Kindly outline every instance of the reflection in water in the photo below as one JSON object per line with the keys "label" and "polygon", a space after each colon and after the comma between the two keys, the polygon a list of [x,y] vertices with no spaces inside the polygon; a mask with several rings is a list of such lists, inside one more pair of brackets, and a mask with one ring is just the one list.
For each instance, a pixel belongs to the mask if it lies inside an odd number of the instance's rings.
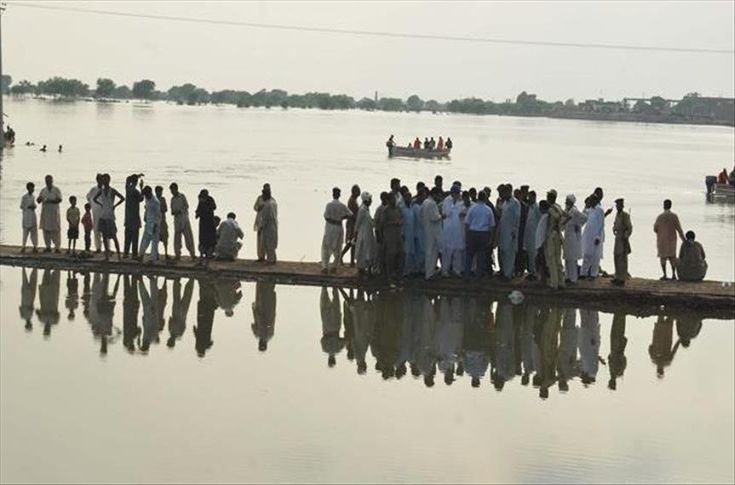
{"label": "reflection in water", "polygon": [[263,352],[267,350],[269,340],[273,337],[274,333],[276,314],[276,300],[275,283],[258,281],[255,285],[255,298],[252,304],[253,322],[251,326],[253,333],[258,340],[258,347],[259,351]]}
{"label": "reflection in water", "polygon": [[30,270],[30,277],[28,276],[26,268],[22,268],[22,272],[21,293],[19,311],[21,319],[25,322],[25,329],[29,331],[32,330],[32,324],[31,320],[33,316],[36,293],[37,277],[38,270],[34,268]]}
{"label": "reflection in water", "polygon": [[49,269],[45,269],[38,289],[39,299],[39,308],[36,312],[39,322],[44,325],[43,334],[46,336],[50,336],[52,326],[58,323],[60,318],[59,307],[60,279],[61,275],[59,270]]}
{"label": "reflection in water", "polygon": [[[607,359],[602,358],[600,314],[597,310],[556,307],[541,303],[514,305],[506,301],[494,302],[488,297],[432,295],[410,292],[351,290],[322,287],[319,296],[321,331],[320,345],[330,367],[335,366],[342,351],[361,376],[368,371],[368,352],[372,355],[375,370],[384,380],[404,378],[408,373],[427,387],[434,386],[438,375],[449,386],[466,376],[472,387],[481,387],[483,381],[499,392],[518,376],[520,385],[536,387],[541,398],[546,398],[556,383],[560,392],[568,392],[570,381],[577,379],[587,388],[596,382],[601,365],[607,367],[609,390],[615,390],[627,367],[626,315],[620,312],[613,314]],[[123,346],[130,354],[147,355],[158,343],[168,321],[167,347],[172,348],[185,336],[189,309],[198,285],[196,322],[193,328],[195,351],[202,358],[213,347],[213,328],[216,311],[220,308],[227,317],[233,316],[244,294],[239,279],[198,280],[147,276],[67,272],[65,303],[68,321],[72,321],[80,304],[103,357],[121,333]],[[46,337],[60,320],[59,307],[61,271],[46,268],[38,285],[38,270],[22,268],[19,313],[26,329],[31,331],[34,311]],[[648,352],[660,379],[671,364],[679,347],[688,347],[701,331],[702,320],[693,315],[672,316],[660,315],[655,323]],[[255,282],[251,327],[260,351],[265,351],[274,335],[277,302],[275,282]],[[122,331],[115,327],[115,309],[120,292],[123,300]],[[172,294],[171,306],[167,304],[169,289]],[[34,308],[37,292],[40,306]],[[679,338],[674,342],[674,327]]]}

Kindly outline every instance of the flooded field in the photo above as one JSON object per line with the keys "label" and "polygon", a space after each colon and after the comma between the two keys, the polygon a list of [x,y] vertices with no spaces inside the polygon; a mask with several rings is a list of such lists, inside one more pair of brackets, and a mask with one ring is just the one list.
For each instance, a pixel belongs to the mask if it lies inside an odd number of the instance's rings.
{"label": "flooded field", "polygon": [[334,288],[308,288],[226,280],[167,279],[2,266],[0,272],[0,480],[4,482],[117,482],[348,481],[601,482],[620,481],[733,482],[734,439],[735,321],[702,319],[686,314],[641,318],[587,308],[564,308],[529,299],[520,305],[480,298],[389,292],[371,294]]}

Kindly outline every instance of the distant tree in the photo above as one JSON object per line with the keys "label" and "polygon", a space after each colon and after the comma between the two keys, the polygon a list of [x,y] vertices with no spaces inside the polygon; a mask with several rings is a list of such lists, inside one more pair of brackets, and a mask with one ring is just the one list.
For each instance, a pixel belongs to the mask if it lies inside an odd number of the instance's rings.
{"label": "distant tree", "polygon": [[190,83],[179,86],[173,86],[167,91],[165,99],[176,102],[178,104],[194,105],[208,103],[210,100],[210,94],[204,89],[196,86]]}
{"label": "distant tree", "polygon": [[154,99],[155,83],[154,81],[148,79],[144,79],[134,83],[132,89],[132,94],[134,98],[139,99],[149,100]]}
{"label": "distant tree", "polygon": [[570,98],[564,102],[564,106],[568,108],[572,108],[576,107],[576,105],[574,99]]}
{"label": "distant tree", "polygon": [[657,96],[655,96],[650,99],[650,105],[655,111],[660,112],[667,109],[668,107],[668,103],[663,97]]}
{"label": "distant tree", "polygon": [[40,81],[36,90],[42,94],[71,98],[89,95],[89,86],[79,80],[63,78],[57,76],[44,81]]}
{"label": "distant tree", "polygon": [[405,110],[405,106],[403,100],[399,98],[382,98],[378,101],[377,108],[383,111],[393,111],[391,112],[401,111]]}
{"label": "distant tree", "polygon": [[111,79],[107,78],[98,78],[95,93],[96,97],[101,98],[111,98],[115,90],[116,86],[115,82]]}
{"label": "distant tree", "polygon": [[409,97],[406,101],[406,106],[409,111],[413,111],[418,112],[422,111],[424,107],[424,102],[418,95],[414,94]]}
{"label": "distant tree", "polygon": [[18,83],[14,84],[10,89],[11,94],[15,95],[19,95],[32,94],[36,92],[36,86],[26,80],[23,80]]}
{"label": "distant tree", "polygon": [[357,102],[356,105],[357,108],[363,110],[371,111],[375,110],[377,106],[374,100],[370,98],[364,97]]}
{"label": "distant tree", "polygon": [[121,85],[116,87],[113,91],[110,96],[115,99],[128,99],[132,98],[132,91],[127,85]]}
{"label": "distant tree", "polygon": [[9,75],[4,74],[1,79],[0,82],[0,89],[2,93],[2,94],[6,94],[6,95],[10,93],[10,87],[12,83],[12,77]]}
{"label": "distant tree", "polygon": [[443,106],[437,101],[432,99],[427,101],[424,104],[424,109],[433,112],[443,111]]}

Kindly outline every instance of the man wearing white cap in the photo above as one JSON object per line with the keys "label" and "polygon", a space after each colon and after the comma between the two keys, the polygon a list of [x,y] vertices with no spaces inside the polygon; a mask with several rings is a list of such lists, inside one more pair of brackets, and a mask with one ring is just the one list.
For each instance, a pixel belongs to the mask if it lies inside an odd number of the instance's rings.
{"label": "man wearing white cap", "polygon": [[559,205],[556,204],[557,194],[556,190],[552,189],[547,194],[547,202],[549,203],[545,250],[546,263],[549,271],[548,286],[553,289],[565,288],[564,275],[561,258],[562,246],[562,228],[566,222],[566,216]]}
{"label": "man wearing white cap", "polygon": [[566,277],[566,283],[576,283],[578,279],[579,273],[578,260],[582,258],[582,226],[587,222],[587,216],[576,208],[576,198],[574,194],[570,194],[566,196],[566,204],[565,211],[568,219],[565,225],[563,250],[564,254]]}
{"label": "man wearing white cap", "polygon": [[374,232],[375,223],[370,213],[370,206],[372,202],[372,197],[369,192],[365,191],[360,194],[362,202],[357,212],[354,229],[356,240],[355,248],[356,254],[356,263],[359,274],[364,275],[368,273],[372,270],[375,263],[375,258],[377,250],[377,244]]}

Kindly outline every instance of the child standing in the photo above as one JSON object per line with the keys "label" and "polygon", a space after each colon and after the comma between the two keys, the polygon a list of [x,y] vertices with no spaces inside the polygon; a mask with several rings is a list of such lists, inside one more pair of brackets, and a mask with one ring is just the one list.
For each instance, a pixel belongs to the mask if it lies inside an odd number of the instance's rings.
{"label": "child standing", "polygon": [[37,252],[38,233],[36,212],[35,211],[37,206],[33,194],[35,186],[32,182],[28,182],[26,186],[27,188],[27,193],[22,196],[20,207],[22,211],[22,247],[21,252],[25,252],[28,236],[30,236],[33,247],[33,253]]}
{"label": "child standing", "polygon": [[79,236],[80,212],[76,205],[77,199],[74,195],[69,197],[70,206],[67,211],[66,218],[69,225],[68,232],[67,231],[68,245],[67,254],[76,254],[76,242]]}
{"label": "child standing", "polygon": [[89,253],[91,249],[91,237],[94,226],[93,221],[91,210],[91,204],[87,202],[84,206],[85,212],[81,219],[81,223],[85,231],[84,235],[85,249],[85,253]]}

